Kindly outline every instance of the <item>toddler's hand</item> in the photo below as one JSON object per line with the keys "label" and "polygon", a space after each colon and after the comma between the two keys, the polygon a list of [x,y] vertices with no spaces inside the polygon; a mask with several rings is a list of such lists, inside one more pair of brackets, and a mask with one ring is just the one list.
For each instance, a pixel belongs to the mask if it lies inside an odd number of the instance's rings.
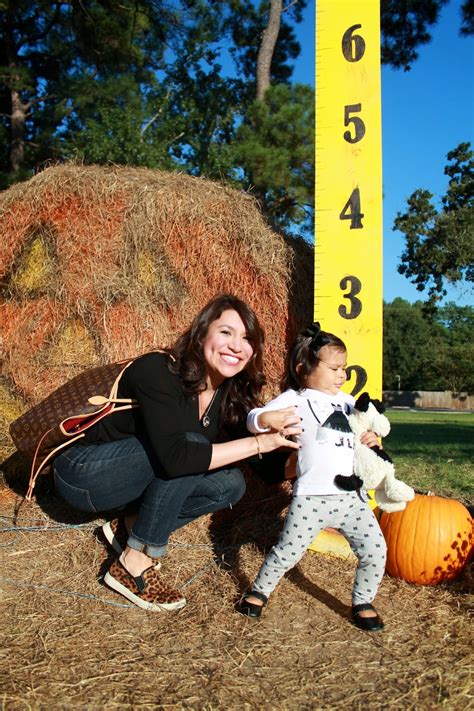
{"label": "toddler's hand", "polygon": [[377,446],[381,447],[377,433],[369,430],[364,432],[360,435],[360,439],[361,443],[371,448]]}
{"label": "toddler's hand", "polygon": [[262,428],[269,428],[273,431],[284,433],[287,427],[298,426],[302,419],[296,414],[295,406],[291,406],[289,407],[277,410],[263,412],[258,415],[258,425]]}

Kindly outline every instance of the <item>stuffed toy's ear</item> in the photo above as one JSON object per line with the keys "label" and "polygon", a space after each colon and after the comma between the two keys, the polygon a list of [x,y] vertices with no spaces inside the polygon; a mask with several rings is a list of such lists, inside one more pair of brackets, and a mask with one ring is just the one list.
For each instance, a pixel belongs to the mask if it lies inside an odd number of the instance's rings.
{"label": "stuffed toy's ear", "polygon": [[385,410],[386,409],[384,405],[381,400],[376,399],[370,400],[378,412],[380,414],[384,414]]}
{"label": "stuffed toy's ear", "polygon": [[359,396],[355,403],[355,407],[358,411],[363,412],[367,412],[370,401],[370,398],[369,393],[365,392],[363,394]]}

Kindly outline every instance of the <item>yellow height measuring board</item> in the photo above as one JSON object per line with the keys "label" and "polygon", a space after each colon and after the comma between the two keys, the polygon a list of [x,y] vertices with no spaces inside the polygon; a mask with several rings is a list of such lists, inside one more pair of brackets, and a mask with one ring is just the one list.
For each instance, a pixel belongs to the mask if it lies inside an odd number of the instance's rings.
{"label": "yellow height measuring board", "polygon": [[380,15],[379,0],[316,0],[316,134],[315,241],[315,290],[314,313],[322,328],[342,337],[348,348],[348,381],[344,389],[356,396],[363,390],[368,390],[372,397],[381,397],[382,369],[382,180],[381,153]]}

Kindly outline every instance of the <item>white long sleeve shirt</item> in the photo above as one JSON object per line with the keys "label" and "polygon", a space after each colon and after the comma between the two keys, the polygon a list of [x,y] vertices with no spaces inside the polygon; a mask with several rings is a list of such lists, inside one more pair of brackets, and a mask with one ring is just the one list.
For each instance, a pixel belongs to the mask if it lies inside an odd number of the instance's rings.
{"label": "white long sleeve shirt", "polygon": [[296,412],[302,419],[301,427],[305,430],[301,434],[294,438],[301,446],[297,454],[297,479],[294,489],[294,495],[322,495],[341,494],[341,489],[334,484],[334,477],[338,474],[349,477],[353,472],[354,436],[350,429],[347,417],[352,411],[355,402],[353,397],[341,391],[335,395],[330,395],[317,390],[307,388],[301,391],[287,390],[263,407],[252,409],[247,418],[247,427],[249,431],[256,434],[267,431],[258,425],[258,417],[262,412],[296,406]]}

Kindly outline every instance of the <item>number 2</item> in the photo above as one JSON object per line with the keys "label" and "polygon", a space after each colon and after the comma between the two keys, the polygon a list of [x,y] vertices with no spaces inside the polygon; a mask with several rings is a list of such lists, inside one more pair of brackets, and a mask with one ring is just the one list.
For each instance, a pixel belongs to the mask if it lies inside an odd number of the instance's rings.
{"label": "number 2", "polygon": [[355,395],[359,393],[366,384],[367,382],[367,374],[366,370],[362,367],[358,365],[351,365],[346,369],[347,381],[351,379],[352,372],[354,372],[356,377],[356,381],[354,386],[350,394],[355,397]]}

